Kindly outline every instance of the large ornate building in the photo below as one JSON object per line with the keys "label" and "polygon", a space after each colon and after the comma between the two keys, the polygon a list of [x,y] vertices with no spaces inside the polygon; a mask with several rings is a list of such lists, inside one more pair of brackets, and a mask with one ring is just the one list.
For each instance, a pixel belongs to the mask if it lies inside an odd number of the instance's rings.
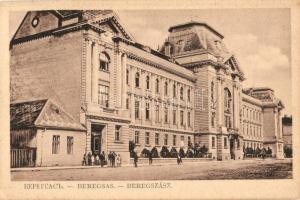
{"label": "large ornate building", "polygon": [[[280,112],[283,108],[282,102],[276,98],[271,88],[253,88],[243,89],[242,86],[245,76],[235,56],[231,54],[223,42],[224,36],[205,23],[190,22],[170,27],[168,37],[160,50],[156,51],[137,42],[113,11],[68,11],[52,10],[50,11],[33,11],[27,13],[11,41],[11,63],[10,67],[11,81],[11,103],[36,99],[50,99],[55,102],[75,120],[86,128],[86,139],[79,142],[85,146],[85,151],[94,153],[114,151],[122,156],[124,161],[129,160],[128,142],[132,139],[136,144],[136,149],[139,153],[145,148],[150,149],[155,147],[159,149],[163,146],[187,149],[188,144],[196,142],[206,146],[214,158],[220,160],[234,158],[243,159],[243,148],[270,147],[277,158],[281,158],[283,149]],[[78,140],[75,135],[74,144]],[[64,140],[64,134],[60,140]]]}

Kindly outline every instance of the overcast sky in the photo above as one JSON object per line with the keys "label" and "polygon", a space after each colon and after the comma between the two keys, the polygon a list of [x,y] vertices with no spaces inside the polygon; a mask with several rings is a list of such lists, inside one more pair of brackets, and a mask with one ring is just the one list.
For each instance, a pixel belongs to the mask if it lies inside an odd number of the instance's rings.
{"label": "overcast sky", "polygon": [[[286,107],[283,113],[292,114],[291,106],[291,77],[290,56],[291,52],[290,39],[290,9],[224,9],[220,10],[214,9],[206,9],[204,10],[120,10],[117,12],[121,20],[138,42],[149,46],[155,49],[162,45],[168,34],[168,28],[173,25],[193,20],[194,21],[206,22],[219,32],[224,35],[225,43],[231,52],[235,54],[247,79],[243,82],[243,87],[260,87],[264,86],[273,88],[277,96],[282,99]],[[13,35],[24,16],[26,12],[13,12],[10,18],[10,35]]]}

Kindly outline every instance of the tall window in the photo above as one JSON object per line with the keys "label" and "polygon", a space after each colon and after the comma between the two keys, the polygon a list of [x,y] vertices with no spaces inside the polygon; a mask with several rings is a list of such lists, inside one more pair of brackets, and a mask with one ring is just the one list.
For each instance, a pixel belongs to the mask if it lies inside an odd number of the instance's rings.
{"label": "tall window", "polygon": [[130,105],[130,99],[128,98],[126,98],[126,109],[129,109]]}
{"label": "tall window", "polygon": [[135,75],[135,87],[140,87],[140,74],[137,72]]}
{"label": "tall window", "polygon": [[216,146],[216,139],[213,135],[212,140],[212,148],[215,148]]}
{"label": "tall window", "polygon": [[60,149],[60,136],[56,135],[53,136],[52,145],[52,154],[58,154]]}
{"label": "tall window", "polygon": [[184,116],[183,118],[184,112],[182,111],[180,111],[180,123],[182,127],[184,123]]}
{"label": "tall window", "polygon": [[174,82],[173,87],[173,97],[176,98],[176,84]]}
{"label": "tall window", "polygon": [[67,136],[67,154],[73,154],[73,148],[74,138],[71,136]]}
{"label": "tall window", "polygon": [[140,109],[140,103],[137,99],[135,102],[135,119],[139,119],[140,115],[139,117]]}
{"label": "tall window", "polygon": [[176,146],[176,142],[177,144],[176,139],[176,135],[173,135],[173,146]]}
{"label": "tall window", "polygon": [[159,79],[157,77],[156,81],[155,85],[156,83],[156,88],[155,86],[156,90],[156,93],[159,93]]}
{"label": "tall window", "polygon": [[176,110],[173,110],[173,123],[175,126],[176,122]]}
{"label": "tall window", "polygon": [[164,119],[165,123],[168,123],[168,109],[169,108],[165,107],[164,112],[164,117],[165,121]]}
{"label": "tall window", "polygon": [[135,131],[135,141],[134,139],[135,144],[139,144],[139,136],[140,132],[139,131]]}
{"label": "tall window", "polygon": [[187,91],[187,97],[189,103],[191,101],[190,90],[189,88]]}
{"label": "tall window", "polygon": [[231,94],[228,88],[225,88],[224,91],[224,103],[225,109],[226,111],[230,111],[231,105]]}
{"label": "tall window", "polygon": [[116,125],[115,128],[115,141],[120,141],[121,133],[121,126],[120,125]]}
{"label": "tall window", "polygon": [[148,89],[149,91],[150,87],[150,77],[148,76],[146,76],[146,89]]}
{"label": "tall window", "polygon": [[180,90],[180,99],[183,100],[183,87],[181,87]]}
{"label": "tall window", "polygon": [[224,148],[228,148],[227,139],[227,137],[224,137]]}
{"label": "tall window", "polygon": [[191,127],[191,113],[189,111],[187,114],[188,127]]}
{"label": "tall window", "polygon": [[165,134],[164,137],[164,145],[168,145],[168,134]]}
{"label": "tall window", "polygon": [[156,117],[155,115],[156,119],[155,119],[157,123],[158,121],[159,123],[159,104],[156,105],[156,111],[155,109]]}
{"label": "tall window", "polygon": [[145,115],[146,113],[146,120],[149,120],[150,118],[150,103],[148,102],[146,102],[146,108],[145,113],[146,111]]}
{"label": "tall window", "polygon": [[192,145],[191,144],[191,138],[192,137],[188,136],[188,146]]}
{"label": "tall window", "polygon": [[145,144],[148,145],[150,144],[150,133],[149,132],[145,132]]}
{"label": "tall window", "polygon": [[127,69],[126,72],[126,84],[129,85],[129,69]]}
{"label": "tall window", "polygon": [[212,80],[211,85],[211,102],[214,102],[214,83]]}
{"label": "tall window", "polygon": [[215,112],[212,112],[211,115],[211,126],[214,127],[215,127],[215,114],[216,116]]}
{"label": "tall window", "polygon": [[109,87],[104,85],[99,85],[98,90],[99,88],[98,93],[98,103],[103,106],[106,107],[110,106],[109,105]]}
{"label": "tall window", "polygon": [[164,87],[164,95],[167,96],[168,94],[168,84],[166,80]]}
{"label": "tall window", "polygon": [[155,133],[155,145],[159,145],[159,133]]}
{"label": "tall window", "polygon": [[109,67],[109,63],[110,61],[109,57],[106,53],[102,52],[101,54],[100,52],[100,70],[108,71]]}

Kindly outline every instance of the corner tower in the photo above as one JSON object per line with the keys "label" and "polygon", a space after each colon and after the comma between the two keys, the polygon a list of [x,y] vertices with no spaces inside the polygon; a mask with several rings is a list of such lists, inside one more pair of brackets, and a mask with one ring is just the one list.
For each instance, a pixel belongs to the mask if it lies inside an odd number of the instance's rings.
{"label": "corner tower", "polygon": [[230,53],[223,42],[224,36],[206,23],[196,22],[192,21],[187,23],[177,25],[169,28],[169,35],[165,42],[164,46],[162,47],[161,52],[170,57],[184,67],[193,71],[197,78],[195,85],[195,118],[194,125],[195,131],[195,141],[208,147],[213,156],[220,160],[233,158],[238,159],[242,159],[242,137],[239,132],[241,122],[240,117],[240,113],[242,82],[244,79],[244,75],[239,66],[233,54]]}

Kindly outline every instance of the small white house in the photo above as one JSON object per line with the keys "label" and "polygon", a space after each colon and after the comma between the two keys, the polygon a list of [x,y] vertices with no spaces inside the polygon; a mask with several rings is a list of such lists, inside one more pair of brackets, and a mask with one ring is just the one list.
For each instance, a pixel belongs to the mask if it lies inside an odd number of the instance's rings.
{"label": "small white house", "polygon": [[45,166],[80,165],[85,152],[86,140],[86,130],[84,126],[74,120],[72,117],[56,104],[50,100],[46,99],[37,100],[22,102],[15,102],[10,105],[10,118],[11,153],[11,167],[22,167]]}

